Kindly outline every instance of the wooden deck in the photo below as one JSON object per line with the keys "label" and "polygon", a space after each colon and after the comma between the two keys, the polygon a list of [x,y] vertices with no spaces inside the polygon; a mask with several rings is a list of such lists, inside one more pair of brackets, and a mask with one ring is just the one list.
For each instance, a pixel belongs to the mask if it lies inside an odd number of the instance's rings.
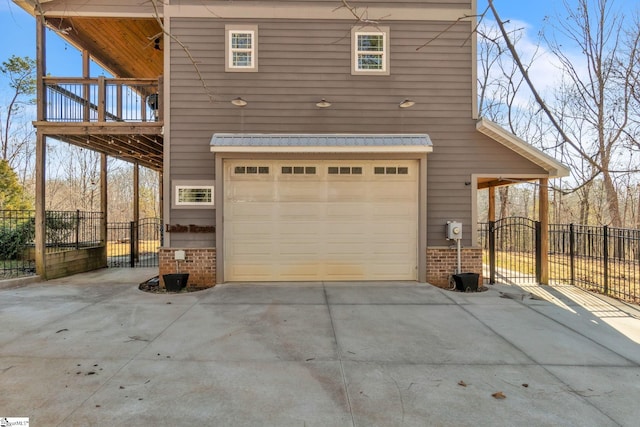
{"label": "wooden deck", "polygon": [[95,78],[64,78],[44,77],[44,96],[38,101],[42,103],[43,119],[33,124],[42,135],[106,154],[110,156],[137,163],[154,170],[162,170],[163,152],[162,79],[112,79],[103,77]]}

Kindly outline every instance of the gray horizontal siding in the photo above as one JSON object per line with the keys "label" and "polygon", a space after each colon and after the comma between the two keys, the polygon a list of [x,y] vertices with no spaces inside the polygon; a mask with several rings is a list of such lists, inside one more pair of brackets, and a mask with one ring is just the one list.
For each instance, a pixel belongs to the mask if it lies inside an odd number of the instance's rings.
{"label": "gray horizontal siding", "polygon": [[[171,220],[171,224],[210,226],[215,224],[215,210],[211,209],[176,209],[172,211]],[[171,246],[176,247],[203,248],[215,246],[215,233],[169,233],[171,240]]]}
{"label": "gray horizontal siding", "polygon": [[[428,155],[428,246],[449,245],[442,237],[444,224],[451,219],[461,220],[467,229],[465,245],[470,245],[471,187],[465,185],[473,173],[504,175],[510,173],[543,173],[538,167],[476,131],[472,113],[472,50],[468,38],[472,23],[459,22],[419,51],[415,49],[447,29],[449,22],[384,22],[391,30],[391,76],[351,76],[350,71],[350,21],[277,21],[253,20],[245,24],[257,24],[259,28],[259,73],[224,73],[224,23],[243,23],[213,19],[173,18],[171,22],[171,32],[188,46],[207,85],[214,95],[213,103],[205,92],[186,53],[174,42],[171,47],[171,110],[170,121],[171,179],[214,179],[214,156],[208,151],[212,133],[428,133],[433,141],[434,151]],[[212,224],[201,217],[205,211],[174,210],[171,214],[171,223],[199,220],[203,226]],[[214,246],[201,236],[177,235],[172,237],[172,246]],[[229,101],[239,95],[250,103],[244,108],[233,107]],[[403,98],[412,98],[418,103],[410,109],[397,108]],[[318,109],[314,104],[323,97],[334,103],[330,109]]]}
{"label": "gray horizontal siding", "polygon": [[475,131],[475,122],[470,120],[464,125],[453,126],[448,132],[429,132],[434,145],[434,151],[428,157],[427,177],[428,182],[427,203],[427,229],[429,246],[448,246],[452,243],[444,239],[444,228],[447,221],[454,220],[463,222],[463,244],[467,246],[475,244],[471,239],[471,230],[477,226],[472,223],[472,193],[475,189],[465,183],[471,180],[471,174],[491,174],[497,177],[512,174],[528,174],[535,175],[545,173],[542,169],[498,143]]}

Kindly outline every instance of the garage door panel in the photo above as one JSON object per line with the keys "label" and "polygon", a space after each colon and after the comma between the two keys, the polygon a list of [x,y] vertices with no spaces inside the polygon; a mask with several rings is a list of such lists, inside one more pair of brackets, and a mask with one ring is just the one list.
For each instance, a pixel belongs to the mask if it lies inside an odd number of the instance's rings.
{"label": "garage door panel", "polygon": [[[417,276],[417,161],[398,162],[374,161],[321,161],[304,163],[315,175],[294,175],[291,161],[268,161],[270,175],[256,177],[255,187],[249,186],[251,176],[233,177],[234,161],[226,161],[224,217],[224,264],[226,280],[234,281],[396,280],[415,280]],[[386,171],[388,165],[407,168],[407,175],[378,175],[374,173],[376,167]],[[329,167],[338,167],[339,174],[329,174]],[[357,171],[358,175],[347,175],[351,171]]]}
{"label": "garage door panel", "polygon": [[336,245],[332,245],[332,247],[327,252],[327,256],[340,256],[349,255],[349,259],[354,260],[354,259],[361,260],[365,260],[369,258],[368,250],[368,246],[366,243],[358,242],[345,242],[335,241]]}
{"label": "garage door panel", "polygon": [[340,204],[334,203],[326,207],[325,215],[328,222],[333,223],[337,221],[363,222],[367,216],[370,216],[370,209],[360,204],[354,204],[348,203]]}
{"label": "garage door panel", "polygon": [[233,222],[256,221],[264,221],[265,216],[265,212],[271,209],[268,205],[263,205],[265,204],[258,205],[255,203],[246,203],[242,202],[240,203],[236,202],[232,206],[228,208],[228,215],[230,215],[234,218]]}
{"label": "garage door panel", "polygon": [[270,281],[273,276],[273,270],[270,265],[236,262],[227,268],[227,274],[237,279],[234,280],[245,281]]}
{"label": "garage door panel", "polygon": [[[367,199],[366,194],[363,194],[362,184],[358,189],[355,183],[351,183],[355,186],[352,188],[342,188],[338,189],[332,188],[327,192],[326,202],[330,203],[343,202],[355,203],[356,202],[365,202]],[[342,185],[346,185],[345,183],[341,183]]]}
{"label": "garage door panel", "polygon": [[415,206],[408,206],[407,204],[393,203],[375,203],[371,205],[370,214],[375,221],[396,218],[400,218],[404,220],[412,216],[417,216],[417,212]]}
{"label": "garage door panel", "polygon": [[297,260],[304,259],[309,259],[309,255],[313,255],[313,259],[315,259],[315,255],[322,249],[318,243],[301,243],[293,242],[291,243],[280,243],[278,246],[278,251],[280,254],[285,256],[289,259]]}
{"label": "garage door panel", "polygon": [[399,185],[396,183],[383,182],[385,183],[376,183],[378,187],[378,192],[376,195],[376,202],[391,202],[395,203],[402,202],[411,202],[415,200],[415,195],[412,191],[416,188],[404,188],[408,186]]}
{"label": "garage door panel", "polygon": [[296,221],[317,222],[324,218],[324,206],[318,203],[300,204],[302,203],[286,203],[288,204],[283,204],[277,207],[274,214],[286,222],[291,221]]}
{"label": "garage door panel", "polygon": [[276,200],[276,184],[273,182],[259,182],[244,181],[240,182],[234,182],[234,185],[225,190],[226,200],[233,202],[247,202],[270,201]]}
{"label": "garage door panel", "polygon": [[262,262],[268,262],[271,258],[268,254],[273,251],[273,244],[267,242],[262,244],[249,241],[248,239],[244,241],[239,241],[239,244],[233,246],[229,249],[229,253],[225,255],[233,256],[235,259],[248,261],[253,260],[262,260]]}
{"label": "garage door panel", "polygon": [[233,218],[232,223],[257,222],[264,224],[264,221],[270,217],[275,217],[274,207],[275,203],[271,202],[267,203],[260,203],[256,202],[252,203],[242,202],[236,202],[234,206],[226,211],[225,218]]}
{"label": "garage door panel", "polygon": [[374,233],[373,238],[377,236],[381,237],[385,241],[395,241],[399,239],[406,242],[411,236],[415,235],[415,230],[409,228],[406,224],[398,223],[395,224],[391,223],[377,229]]}
{"label": "garage door panel", "polygon": [[327,235],[333,238],[347,235],[352,236],[357,235],[360,240],[362,235],[371,231],[369,226],[365,223],[361,221],[357,221],[333,220],[331,224],[326,231]]}
{"label": "garage door panel", "polygon": [[329,280],[358,280],[358,278],[362,277],[366,274],[365,267],[359,263],[352,263],[337,261],[330,261],[326,263],[326,274]]}

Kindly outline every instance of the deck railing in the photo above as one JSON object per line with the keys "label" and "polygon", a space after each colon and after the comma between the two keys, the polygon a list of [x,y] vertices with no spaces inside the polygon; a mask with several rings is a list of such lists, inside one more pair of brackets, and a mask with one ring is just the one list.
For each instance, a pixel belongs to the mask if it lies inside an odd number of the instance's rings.
{"label": "deck railing", "polygon": [[159,79],[117,79],[101,77],[95,78],[74,78],[46,77],[44,81],[45,89],[45,96],[44,121],[58,122],[152,122],[161,120],[161,97]]}

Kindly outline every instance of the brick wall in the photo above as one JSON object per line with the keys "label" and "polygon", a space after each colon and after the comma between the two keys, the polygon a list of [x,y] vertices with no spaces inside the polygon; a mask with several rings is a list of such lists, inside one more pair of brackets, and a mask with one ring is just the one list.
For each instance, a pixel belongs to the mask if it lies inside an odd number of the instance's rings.
{"label": "brick wall", "polygon": [[213,287],[216,282],[216,248],[201,248],[197,249],[179,248],[160,248],[159,255],[159,272],[161,280],[161,286],[165,286],[161,275],[176,273],[176,262],[174,256],[174,252],[178,250],[185,250],[185,261],[178,261],[179,273],[189,273],[188,287],[199,288],[206,288]]}
{"label": "brick wall", "polygon": [[[450,288],[449,279],[450,275],[455,274],[457,269],[457,250],[454,248],[444,248],[427,248],[426,260],[427,270],[427,282],[436,286],[444,288]],[[482,248],[463,248],[461,251],[461,272],[466,273],[476,273],[480,274],[479,285],[482,284]]]}

